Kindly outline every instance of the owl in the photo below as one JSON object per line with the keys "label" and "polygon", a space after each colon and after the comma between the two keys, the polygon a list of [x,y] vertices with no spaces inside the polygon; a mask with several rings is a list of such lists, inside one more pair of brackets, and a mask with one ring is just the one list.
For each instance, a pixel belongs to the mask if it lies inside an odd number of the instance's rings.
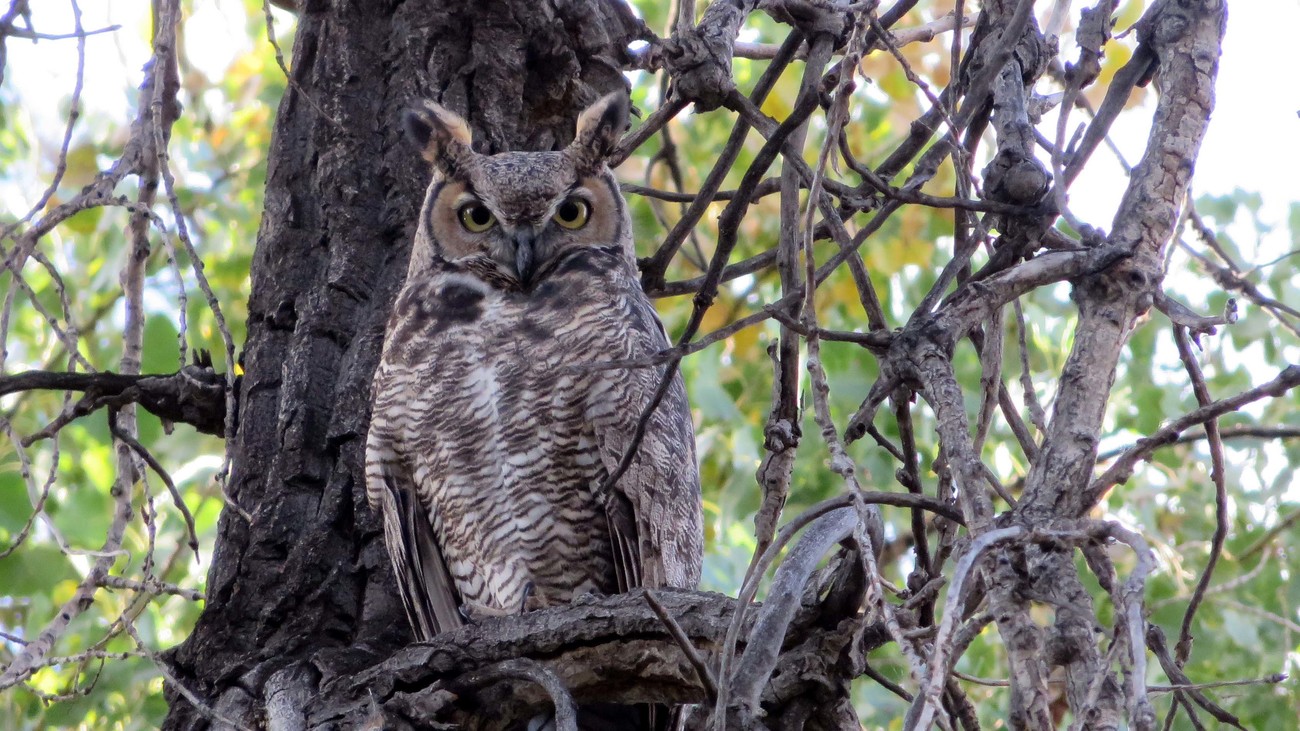
{"label": "owl", "polygon": [[385,537],[404,605],[417,639],[426,640],[478,616],[509,614],[568,602],[587,593],[609,594],[641,587],[696,587],[701,572],[702,512],[692,423],[681,378],[675,375],[661,404],[651,414],[628,469],[608,485],[634,440],[639,421],[662,378],[663,367],[611,367],[611,361],[645,360],[670,343],[638,280],[628,208],[606,159],[628,119],[625,94],[602,98],[579,117],[574,142],[562,151],[478,154],[465,120],[431,101],[407,113],[403,123],[435,174],[421,212],[408,274],[392,314],[374,384],[366,462],[367,500],[382,513]]}

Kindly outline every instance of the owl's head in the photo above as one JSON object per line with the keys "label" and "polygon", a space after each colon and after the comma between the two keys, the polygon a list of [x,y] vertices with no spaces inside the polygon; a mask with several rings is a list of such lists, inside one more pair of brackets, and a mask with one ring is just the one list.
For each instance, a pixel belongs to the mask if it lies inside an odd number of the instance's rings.
{"label": "owl's head", "polygon": [[486,156],[473,151],[469,126],[461,117],[430,101],[404,115],[406,133],[421,149],[435,173],[424,204],[411,265],[412,275],[426,267],[433,255],[448,261],[473,264],[474,269],[490,268],[495,277],[527,289],[548,271],[548,265],[576,247],[620,245],[629,259],[633,258],[629,218],[618,184],[605,162],[627,122],[628,104],[625,94],[613,93],[596,102],[579,116],[574,142],[559,152],[506,152]]}

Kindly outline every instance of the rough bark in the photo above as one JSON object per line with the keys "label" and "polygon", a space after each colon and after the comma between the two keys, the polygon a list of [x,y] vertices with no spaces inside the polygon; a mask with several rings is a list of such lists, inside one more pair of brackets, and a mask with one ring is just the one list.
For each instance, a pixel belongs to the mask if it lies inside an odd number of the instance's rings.
{"label": "rough bark", "polygon": [[[676,640],[672,638],[640,590],[559,609],[533,612],[518,618],[496,619],[440,636],[432,643],[407,647],[381,663],[356,674],[326,680],[308,718],[307,729],[354,728],[369,723],[392,729],[434,721],[471,729],[502,729],[547,710],[552,700],[534,683],[479,681],[487,669],[519,657],[542,657],[546,667],[560,679],[578,702],[592,699],[628,703],[656,700],[690,704],[706,702],[708,694]],[[852,659],[882,644],[886,633],[877,625],[863,626],[853,618],[835,621],[806,608],[790,627],[783,646],[783,663],[787,670],[763,686],[762,704],[769,710],[768,724],[790,711],[791,698],[816,699],[830,708],[846,699],[847,686],[828,685],[825,679],[852,675]],[[735,600],[720,595],[664,589],[654,594],[695,647],[708,654],[720,646],[735,609]],[[482,708],[494,709],[485,719]],[[835,728],[814,723],[810,728]],[[752,622],[745,622],[746,637]]]}
{"label": "rough bark", "polygon": [[[228,509],[222,516],[208,584],[208,604],[192,636],[168,655],[175,676],[223,717],[252,728],[274,719],[285,728],[303,727],[303,699],[315,696],[323,679],[359,669],[410,639],[391,579],[378,523],[366,508],[362,488],[362,440],[367,429],[370,386],[390,305],[405,273],[416,214],[429,174],[400,136],[399,111],[422,97],[430,97],[467,116],[481,151],[555,148],[569,141],[578,111],[599,95],[627,85],[619,72],[633,23],[612,4],[596,2],[537,3],[525,0],[478,3],[414,0],[403,2],[345,3],[306,2],[301,8],[290,89],[280,107],[269,162],[265,212],[252,267],[252,292],[230,495],[253,522]],[[168,729],[205,728],[209,719],[170,687]]]}

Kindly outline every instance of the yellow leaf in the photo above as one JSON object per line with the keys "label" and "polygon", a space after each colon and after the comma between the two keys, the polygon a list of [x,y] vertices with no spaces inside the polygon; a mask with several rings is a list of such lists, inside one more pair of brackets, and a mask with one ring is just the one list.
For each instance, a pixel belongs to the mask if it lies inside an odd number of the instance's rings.
{"label": "yellow leaf", "polygon": [[[802,73],[787,71],[778,81],[761,106],[762,112],[778,120],[784,120],[792,110],[792,102],[797,96],[798,88]],[[791,67],[800,67],[802,63],[795,63]]]}
{"label": "yellow leaf", "polygon": [[83,144],[69,150],[66,157],[66,170],[63,184],[70,188],[78,188],[91,183],[99,172],[98,159],[98,154],[94,146],[90,144]]}
{"label": "yellow leaf", "polygon": [[1145,9],[1146,3],[1141,0],[1128,0],[1119,10],[1116,14],[1114,27],[1119,31],[1126,30],[1138,20]]}
{"label": "yellow leaf", "polygon": [[78,586],[77,582],[69,579],[62,581],[55,585],[52,592],[52,597],[55,605],[62,605],[71,599],[74,595]]}

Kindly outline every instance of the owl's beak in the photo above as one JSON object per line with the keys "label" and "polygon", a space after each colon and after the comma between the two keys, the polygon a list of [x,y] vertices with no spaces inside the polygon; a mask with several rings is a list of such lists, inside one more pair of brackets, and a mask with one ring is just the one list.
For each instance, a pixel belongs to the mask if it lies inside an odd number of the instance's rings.
{"label": "owl's beak", "polygon": [[515,253],[515,259],[516,273],[522,286],[527,286],[530,282],[536,268],[535,245],[536,234],[531,230],[525,229],[517,232],[513,236],[516,248]]}

